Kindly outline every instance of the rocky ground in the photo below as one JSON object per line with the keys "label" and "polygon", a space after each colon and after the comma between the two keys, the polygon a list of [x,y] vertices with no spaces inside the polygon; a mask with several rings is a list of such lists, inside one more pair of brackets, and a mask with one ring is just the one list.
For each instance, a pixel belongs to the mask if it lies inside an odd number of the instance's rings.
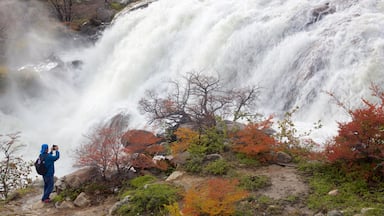
{"label": "rocky ground", "polygon": [[[0,215],[20,215],[31,216],[46,215],[65,216],[69,215],[80,216],[101,216],[108,215],[109,211],[117,200],[114,198],[108,198],[102,201],[100,205],[81,208],[79,207],[71,206],[64,208],[52,203],[48,204],[44,204],[40,200],[42,190],[41,186],[35,186],[35,189],[20,198],[10,202],[1,208],[0,209]],[[257,192],[260,195],[264,195],[273,199],[274,200],[279,200],[294,196],[295,197],[306,197],[309,192],[309,187],[294,167],[285,167],[277,165],[272,165],[255,169],[238,169],[239,173],[255,175],[264,175],[269,177],[271,181],[271,185]],[[195,176],[187,174],[183,174],[170,181],[175,184],[182,186],[186,189],[197,183],[205,181],[208,177]],[[285,212],[300,212],[300,215],[313,215],[313,213],[304,206],[299,203],[296,205],[292,205],[284,209]]]}

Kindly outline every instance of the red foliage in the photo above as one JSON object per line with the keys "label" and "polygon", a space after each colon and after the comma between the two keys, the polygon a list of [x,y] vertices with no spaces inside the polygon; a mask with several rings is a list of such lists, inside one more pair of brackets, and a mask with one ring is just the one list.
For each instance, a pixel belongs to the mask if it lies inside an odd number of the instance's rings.
{"label": "red foliage", "polygon": [[[269,152],[275,144],[275,139],[264,132],[266,129],[270,128],[272,124],[271,117],[264,121],[257,123],[251,123],[247,125],[244,129],[239,131],[232,135],[234,142],[233,151],[240,152],[252,156],[261,156],[265,153]],[[267,159],[265,155],[262,158]]]}
{"label": "red foliage", "polygon": [[82,166],[93,166],[98,168],[101,172],[104,178],[107,170],[111,170],[114,166],[118,172],[124,165],[127,160],[127,155],[122,152],[124,148],[121,142],[121,134],[118,129],[111,127],[106,127],[102,128],[98,128],[89,136],[89,140],[84,144],[77,150],[77,165]]}
{"label": "red foliage", "polygon": [[384,158],[384,93],[376,86],[372,86],[373,95],[377,97],[380,102],[376,104],[363,99],[364,107],[354,110],[349,110],[349,113],[352,119],[350,122],[343,123],[339,123],[339,129],[338,134],[331,143],[326,146],[325,152],[329,161],[333,162],[340,161],[348,161],[351,165],[363,162],[370,163],[374,167],[382,162]]}
{"label": "red foliage", "polygon": [[122,137],[122,142],[126,148],[128,152],[134,153],[135,152],[142,152],[148,147],[155,144],[159,143],[161,140],[161,138],[157,137],[151,132],[143,130],[128,130]]}

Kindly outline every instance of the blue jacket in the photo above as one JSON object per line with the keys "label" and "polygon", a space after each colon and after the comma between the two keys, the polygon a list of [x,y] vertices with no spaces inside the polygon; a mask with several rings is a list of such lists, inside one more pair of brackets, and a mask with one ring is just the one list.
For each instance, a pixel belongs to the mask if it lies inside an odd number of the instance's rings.
{"label": "blue jacket", "polygon": [[53,176],[55,172],[54,163],[54,162],[60,158],[60,152],[58,151],[56,151],[56,155],[52,155],[54,154],[52,152],[48,153],[48,145],[44,144],[43,143],[42,148],[40,154],[41,157],[45,158],[45,165],[47,169],[47,173],[43,176]]}

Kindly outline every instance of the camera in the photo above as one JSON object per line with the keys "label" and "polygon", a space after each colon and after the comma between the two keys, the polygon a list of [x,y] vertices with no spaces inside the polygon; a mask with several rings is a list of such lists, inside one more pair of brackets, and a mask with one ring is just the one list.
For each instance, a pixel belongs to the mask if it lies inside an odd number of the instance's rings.
{"label": "camera", "polygon": [[52,150],[57,150],[57,145],[52,145]]}

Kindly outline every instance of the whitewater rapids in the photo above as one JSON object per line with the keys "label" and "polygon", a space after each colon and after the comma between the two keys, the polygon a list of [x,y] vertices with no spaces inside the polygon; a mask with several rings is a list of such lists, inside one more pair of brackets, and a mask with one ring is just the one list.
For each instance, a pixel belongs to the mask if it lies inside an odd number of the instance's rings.
{"label": "whitewater rapids", "polygon": [[[83,137],[95,124],[108,121],[117,114],[130,115],[129,128],[149,128],[144,117],[137,111],[137,103],[147,89],[155,89],[160,93],[166,90],[165,81],[178,78],[187,72],[198,71],[207,75],[218,76],[231,88],[256,84],[262,88],[257,107],[258,112],[278,117],[297,106],[299,110],[295,118],[299,127],[305,128],[320,119],[325,127],[314,135],[319,141],[336,133],[336,122],[348,119],[343,110],[336,106],[325,92],[332,92],[351,107],[359,107],[361,97],[370,98],[369,85],[373,82],[383,87],[384,78],[384,2],[377,0],[339,0],[329,1],[335,12],[327,15],[317,22],[310,24],[311,10],[325,3],[313,0],[182,0],[158,0],[147,7],[133,11],[120,13],[111,25],[94,45],[85,44],[78,40],[59,37],[57,30],[52,24],[39,16],[32,19],[20,19],[7,42],[7,65],[11,84],[0,97],[0,134],[22,131],[22,142],[27,145],[23,154],[28,159],[35,159],[42,143],[56,144],[60,146],[63,158],[56,163],[58,176],[72,171],[74,149],[82,143]],[[41,12],[38,4],[26,6],[18,0],[18,11],[26,16]]]}

